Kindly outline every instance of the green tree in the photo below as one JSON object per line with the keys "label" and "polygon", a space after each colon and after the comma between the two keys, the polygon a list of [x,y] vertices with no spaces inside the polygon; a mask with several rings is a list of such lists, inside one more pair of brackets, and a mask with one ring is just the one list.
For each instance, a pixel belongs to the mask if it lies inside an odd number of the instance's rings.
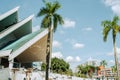
{"label": "green tree", "polygon": [[[69,63],[66,62],[62,59],[56,58],[52,58],[51,61],[51,70],[53,73],[57,73],[62,74],[72,75],[72,69],[71,71]],[[42,63],[42,64],[41,68],[44,72],[46,68],[45,63]]]}
{"label": "green tree", "polygon": [[[64,22],[61,16],[62,15],[60,15],[56,13],[61,7],[61,6],[57,1],[52,3],[50,2],[48,2],[44,0],[43,2],[45,3],[45,7],[42,7],[38,13],[37,17],[39,17],[44,16],[42,22],[41,23],[41,27],[44,28],[48,28],[49,31],[47,40],[47,44],[46,57],[46,80],[48,80],[49,73],[50,63],[50,58],[51,52],[52,48],[51,50],[52,46],[52,36],[53,38],[52,34],[53,36],[53,31],[55,32],[57,28],[58,23],[61,24],[65,23]],[[52,28],[53,25],[53,29]]]}
{"label": "green tree", "polygon": [[79,65],[77,66],[78,72],[77,70],[76,76],[85,78],[87,73],[87,70],[86,66]]}
{"label": "green tree", "polygon": [[46,64],[44,63],[42,63],[41,68],[42,71],[45,71],[46,69]]}
{"label": "green tree", "polygon": [[90,65],[82,66],[83,65],[78,65],[77,70],[78,68],[77,76],[80,77],[85,77],[83,78],[87,77],[87,75],[90,77],[92,77],[93,73],[94,73],[96,68],[94,66]]}
{"label": "green tree", "polygon": [[64,73],[68,71],[69,69],[69,64],[62,59],[56,58],[52,58],[51,63],[51,70],[56,73]]}
{"label": "green tree", "polygon": [[116,66],[111,66],[113,74],[114,73],[116,72]]}
{"label": "green tree", "polygon": [[[102,21],[103,31],[103,37],[104,41],[107,41],[107,37],[110,31],[112,31],[113,44],[114,52],[115,63],[117,70],[117,77],[119,77],[119,69],[118,62],[118,58],[116,50],[116,36],[117,34],[120,30],[120,26],[118,25],[119,17],[118,16],[114,16],[113,20],[112,21],[108,20]],[[119,79],[118,78],[118,80],[119,80]]]}
{"label": "green tree", "polygon": [[107,66],[107,62],[104,60],[103,59],[100,63],[100,65],[105,66],[103,67]]}

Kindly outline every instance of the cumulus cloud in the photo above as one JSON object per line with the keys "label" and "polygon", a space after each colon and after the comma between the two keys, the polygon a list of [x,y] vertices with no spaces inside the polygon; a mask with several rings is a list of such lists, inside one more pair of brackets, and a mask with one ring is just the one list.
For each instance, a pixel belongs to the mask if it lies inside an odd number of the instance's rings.
{"label": "cumulus cloud", "polygon": [[65,34],[65,33],[63,30],[59,30],[60,35],[61,34]]}
{"label": "cumulus cloud", "polygon": [[80,62],[81,60],[79,56],[74,57],[70,56],[68,56],[68,58],[67,56],[65,60],[70,63],[76,62]]}
{"label": "cumulus cloud", "polygon": [[74,60],[72,56],[68,56],[66,59],[67,62],[73,62],[73,60]]}
{"label": "cumulus cloud", "polygon": [[[107,53],[108,56],[113,56],[114,55],[114,51]],[[120,48],[117,47],[116,50],[117,50],[117,54],[120,55]]]}
{"label": "cumulus cloud", "polygon": [[114,60],[110,60],[109,62],[110,64],[114,64],[115,63]]}
{"label": "cumulus cloud", "polygon": [[112,6],[112,10],[116,15],[120,16],[120,5],[114,5],[116,6]]}
{"label": "cumulus cloud", "polygon": [[109,56],[113,56],[113,52],[110,52],[106,54]]}
{"label": "cumulus cloud", "polygon": [[70,19],[66,18],[65,17],[63,27],[66,28],[74,28],[76,24],[76,22]]}
{"label": "cumulus cloud", "polygon": [[103,0],[103,1],[105,4],[106,5],[110,7],[111,7],[111,9],[113,12],[114,13],[119,16],[120,16],[120,0]]}
{"label": "cumulus cloud", "polygon": [[74,49],[79,49],[84,47],[85,45],[80,43],[77,43],[73,44],[73,46]]}
{"label": "cumulus cloud", "polygon": [[52,54],[52,58],[56,57],[57,58],[63,58],[63,56],[61,52],[53,52]]}
{"label": "cumulus cloud", "polygon": [[69,39],[69,38],[65,40],[67,42],[71,44],[74,49],[79,49],[85,47],[85,45],[81,43],[80,44],[77,40],[73,39]]}
{"label": "cumulus cloud", "polygon": [[120,56],[120,48],[117,47],[117,52]]}
{"label": "cumulus cloud", "polygon": [[38,25],[34,27],[32,27],[32,32],[34,32],[40,29],[40,26]]}
{"label": "cumulus cloud", "polygon": [[120,4],[120,0],[103,0],[104,2],[107,6],[111,6],[115,5]]}
{"label": "cumulus cloud", "polygon": [[55,40],[53,42],[53,47],[58,48],[62,47],[61,46],[61,43],[59,41]]}
{"label": "cumulus cloud", "polygon": [[81,60],[79,56],[75,56],[77,57],[75,58],[77,62],[80,62]]}
{"label": "cumulus cloud", "polygon": [[76,39],[72,39],[68,38],[64,41],[67,42],[73,45],[74,44],[78,41],[74,40]]}
{"label": "cumulus cloud", "polygon": [[94,30],[90,27],[86,27],[88,28],[84,28],[83,30],[87,31],[91,31]]}

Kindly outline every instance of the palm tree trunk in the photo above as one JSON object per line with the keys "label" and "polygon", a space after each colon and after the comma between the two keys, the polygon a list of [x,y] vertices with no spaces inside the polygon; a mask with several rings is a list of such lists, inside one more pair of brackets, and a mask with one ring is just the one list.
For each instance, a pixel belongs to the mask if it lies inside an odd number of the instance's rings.
{"label": "palm tree trunk", "polygon": [[48,30],[49,31],[48,34],[47,40],[47,44],[46,57],[46,73],[45,80],[49,80],[49,76],[50,68],[51,59],[52,45],[52,37],[53,33],[51,29],[51,27],[49,27]]}
{"label": "palm tree trunk", "polygon": [[116,48],[116,44],[115,37],[114,35],[113,40],[114,52],[115,63],[117,71],[117,80],[119,80],[119,66],[117,53]]}

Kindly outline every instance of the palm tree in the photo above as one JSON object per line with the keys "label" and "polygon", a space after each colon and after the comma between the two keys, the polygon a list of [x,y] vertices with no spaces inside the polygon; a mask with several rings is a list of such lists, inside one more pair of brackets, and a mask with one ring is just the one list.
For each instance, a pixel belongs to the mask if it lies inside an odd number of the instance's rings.
{"label": "palm tree", "polygon": [[100,63],[100,65],[105,66],[103,67],[107,66],[107,62],[104,60],[103,59]]}
{"label": "palm tree", "polygon": [[114,73],[116,72],[116,67],[115,66],[111,66],[113,74]]}
{"label": "palm tree", "polygon": [[118,16],[114,16],[113,20],[112,21],[108,20],[106,20],[102,22],[103,30],[103,37],[104,41],[107,41],[107,37],[110,31],[112,31],[113,45],[114,49],[114,53],[115,63],[117,70],[117,74],[118,80],[119,80],[119,69],[118,62],[118,58],[116,50],[116,36],[120,29],[120,26],[118,25],[119,17]]}
{"label": "palm tree", "polygon": [[39,17],[44,16],[42,22],[41,23],[41,27],[44,28],[48,28],[48,32],[49,30],[48,35],[47,42],[46,57],[46,80],[48,80],[50,65],[50,57],[52,49],[52,39],[53,35],[52,37],[53,33],[53,30],[55,32],[57,28],[58,23],[61,24],[65,23],[64,22],[61,16],[62,15],[60,15],[55,12],[59,11],[57,10],[61,8],[61,6],[57,1],[53,3],[49,2],[48,2],[44,0],[43,2],[45,3],[45,7],[42,7],[37,15],[37,17]]}

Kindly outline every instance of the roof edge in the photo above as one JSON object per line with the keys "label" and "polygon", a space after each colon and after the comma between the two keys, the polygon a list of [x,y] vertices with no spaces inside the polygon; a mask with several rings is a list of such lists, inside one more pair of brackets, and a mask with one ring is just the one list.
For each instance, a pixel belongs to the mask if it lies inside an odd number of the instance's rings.
{"label": "roof edge", "polygon": [[32,45],[36,43],[34,42],[36,42],[42,38],[46,35],[48,34],[48,29],[46,29],[37,35],[32,39],[26,43],[21,47],[17,50],[11,54],[10,53],[9,60],[11,60],[18,56],[19,55],[28,48]]}
{"label": "roof edge", "polygon": [[15,7],[14,9],[10,10],[9,11],[5,13],[0,15],[0,21],[12,14],[16,12],[16,10],[17,12],[20,7],[21,6],[19,6]]}
{"label": "roof edge", "polygon": [[12,51],[12,49],[8,50],[0,50],[0,59],[2,57],[9,56]]}
{"label": "roof edge", "polygon": [[32,15],[27,18],[21,21],[14,25],[13,25],[1,32],[0,33],[0,39],[1,39],[7,35],[15,30],[29,21],[33,19],[32,18],[35,16],[33,15]]}

